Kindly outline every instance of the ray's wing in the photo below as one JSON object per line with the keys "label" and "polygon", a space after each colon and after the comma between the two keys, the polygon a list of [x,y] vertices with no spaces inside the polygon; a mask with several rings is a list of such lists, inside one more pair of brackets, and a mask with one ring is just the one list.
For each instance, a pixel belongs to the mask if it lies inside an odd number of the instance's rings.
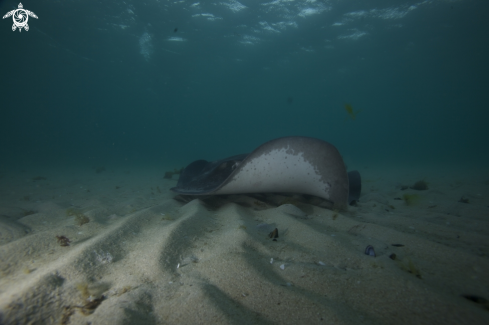
{"label": "ray's wing", "polygon": [[16,11],[14,10],[11,11],[4,15],[2,19],[8,18],[8,17],[12,16],[12,14]]}
{"label": "ray's wing", "polygon": [[31,11],[25,10],[28,15],[32,17],[37,19],[38,17],[36,14]]}

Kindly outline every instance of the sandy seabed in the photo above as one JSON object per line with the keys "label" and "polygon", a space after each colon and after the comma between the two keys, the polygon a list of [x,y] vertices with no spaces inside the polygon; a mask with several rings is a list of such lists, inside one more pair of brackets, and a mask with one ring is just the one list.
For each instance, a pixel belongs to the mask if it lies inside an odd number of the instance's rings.
{"label": "sandy seabed", "polygon": [[[489,203],[489,174],[487,170],[461,174],[456,172],[424,169],[359,169],[363,179],[362,195],[358,204],[340,213],[278,195],[267,196],[266,200],[258,196],[241,195],[183,202],[175,200],[170,188],[176,185],[176,180],[163,179],[164,169],[111,169],[95,171],[90,168],[66,171],[0,172],[0,324],[489,324]],[[428,190],[401,189],[403,185],[412,185],[421,178],[428,182]],[[274,242],[268,235],[276,227],[280,236]],[[368,244],[374,248],[376,257],[364,254]],[[408,206],[403,198],[404,194],[415,195]]]}

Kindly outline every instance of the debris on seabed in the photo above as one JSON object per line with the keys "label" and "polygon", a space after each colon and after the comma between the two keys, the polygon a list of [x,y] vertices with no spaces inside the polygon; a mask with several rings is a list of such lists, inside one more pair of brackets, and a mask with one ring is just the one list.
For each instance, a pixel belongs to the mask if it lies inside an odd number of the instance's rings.
{"label": "debris on seabed", "polygon": [[63,236],[56,236],[58,244],[65,247],[70,246],[70,242],[71,242],[67,237]]}
{"label": "debris on seabed", "polygon": [[281,264],[283,265],[280,265],[280,269],[284,270],[285,268],[285,264]]}
{"label": "debris on seabed", "polygon": [[376,256],[373,246],[369,245],[368,245],[365,250],[365,255],[369,255],[370,256],[376,257]]}
{"label": "debris on seabed", "polygon": [[271,257],[270,264],[273,264],[274,259],[272,258]]}

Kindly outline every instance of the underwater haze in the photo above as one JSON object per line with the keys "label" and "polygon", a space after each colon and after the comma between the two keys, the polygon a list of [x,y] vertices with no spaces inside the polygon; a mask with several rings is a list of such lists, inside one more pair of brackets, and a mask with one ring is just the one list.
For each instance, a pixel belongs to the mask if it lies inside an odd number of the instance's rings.
{"label": "underwater haze", "polygon": [[[154,165],[182,167],[196,159],[212,160],[249,152],[261,144],[277,137],[299,135],[320,138],[336,146],[349,164],[445,164],[484,167],[489,163],[488,138],[489,40],[488,2],[479,0],[373,1],[325,0],[203,1],[26,0],[22,5],[39,16],[28,20],[30,30],[12,31],[12,18],[0,20],[1,60],[0,169],[40,167]],[[0,1],[2,15],[18,7],[18,1]]]}
{"label": "underwater haze", "polygon": [[153,324],[312,324],[370,325],[389,324],[489,324],[489,0],[24,0],[0,0],[0,118],[0,324],[140,325]]}

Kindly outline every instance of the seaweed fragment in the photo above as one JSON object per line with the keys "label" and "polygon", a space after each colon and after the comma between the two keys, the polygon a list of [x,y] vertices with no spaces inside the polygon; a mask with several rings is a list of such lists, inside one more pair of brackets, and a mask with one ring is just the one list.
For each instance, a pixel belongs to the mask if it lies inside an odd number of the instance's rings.
{"label": "seaweed fragment", "polygon": [[88,299],[90,296],[91,295],[88,288],[88,283],[84,282],[82,283],[78,283],[76,286],[77,289],[80,293],[81,294],[83,299]]}
{"label": "seaweed fragment", "polygon": [[419,196],[416,194],[404,194],[403,197],[404,202],[405,200],[406,205],[411,206],[415,205],[419,200]]}
{"label": "seaweed fragment", "polygon": [[83,214],[78,214],[80,215],[76,215],[75,220],[75,224],[79,226],[83,226],[82,225],[87,223],[91,220],[88,217]]}
{"label": "seaweed fragment", "polygon": [[170,215],[163,215],[162,220],[161,218],[162,222],[164,220],[168,221],[172,221],[175,219]]}
{"label": "seaweed fragment", "polygon": [[75,286],[80,293],[84,301],[88,301],[88,302],[81,306],[75,306],[71,307],[72,309],[77,308],[83,313],[81,314],[87,315],[92,314],[94,311],[101,303],[105,298],[103,295],[97,298],[94,298],[88,287],[89,284],[86,282],[81,282],[83,283],[79,283]]}
{"label": "seaweed fragment", "polygon": [[420,279],[422,279],[420,271],[415,266],[411,259],[408,258],[408,262],[407,265],[401,263],[401,268],[414,275]]}
{"label": "seaweed fragment", "polygon": [[65,306],[64,308],[63,306],[63,313],[60,322],[61,325],[65,325],[69,324],[70,318],[74,313],[75,312],[74,308],[69,306]]}
{"label": "seaweed fragment", "polygon": [[74,223],[79,226],[81,226],[84,224],[89,222],[91,220],[80,211],[72,208],[70,208],[65,211],[65,212],[67,216],[74,216]]}
{"label": "seaweed fragment", "polygon": [[63,236],[56,236],[58,244],[61,246],[67,247],[65,246],[70,246],[70,242],[71,242],[67,237]]}
{"label": "seaweed fragment", "polygon": [[469,199],[465,197],[461,197],[461,199],[457,202],[464,203],[468,204],[469,203]]}

